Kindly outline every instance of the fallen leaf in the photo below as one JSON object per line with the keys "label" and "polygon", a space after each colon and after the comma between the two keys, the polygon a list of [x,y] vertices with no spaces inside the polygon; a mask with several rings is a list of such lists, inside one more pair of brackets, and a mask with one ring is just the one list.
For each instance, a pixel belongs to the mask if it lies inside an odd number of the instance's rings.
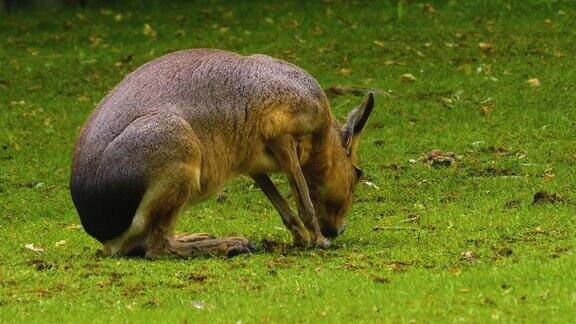
{"label": "fallen leaf", "polygon": [[400,81],[404,83],[411,83],[417,80],[414,76],[415,75],[409,74],[404,74],[400,76]]}
{"label": "fallen leaf", "polygon": [[544,172],[543,179],[545,181],[551,181],[555,179],[555,174],[553,173],[546,172],[545,174]]}
{"label": "fallen leaf", "polygon": [[339,70],[339,73],[345,76],[349,76],[352,72],[352,70],[348,68],[343,68]]}
{"label": "fallen leaf", "polygon": [[387,278],[381,275],[375,274],[377,275],[373,275],[373,281],[379,283],[390,283],[390,279]]}
{"label": "fallen leaf", "polygon": [[396,273],[403,272],[406,270],[406,266],[400,263],[392,263],[389,268],[392,272],[398,272]]}
{"label": "fallen leaf", "polygon": [[145,23],[143,29],[143,33],[146,37],[151,38],[151,39],[156,37],[157,35],[156,31],[149,25],[151,24]]}
{"label": "fallen leaf", "polygon": [[477,257],[475,253],[471,251],[466,251],[461,253],[461,259],[462,259],[469,262],[475,262],[477,261]]}
{"label": "fallen leaf", "polygon": [[488,42],[480,42],[479,41],[478,46],[481,50],[485,52],[489,52],[493,50],[494,49],[494,45]]}
{"label": "fallen leaf", "polygon": [[54,246],[56,246],[57,247],[63,245],[67,243],[67,241],[65,240],[61,240],[56,242],[55,241]]}
{"label": "fallen leaf", "polygon": [[371,187],[377,190],[381,189],[380,188],[380,187],[373,183],[368,181],[364,181],[364,184],[369,187]]}
{"label": "fallen leaf", "polygon": [[298,20],[294,19],[293,20],[289,20],[286,24],[287,27],[290,28],[295,28],[299,26],[299,24]]}
{"label": "fallen leaf", "polygon": [[493,110],[494,109],[490,106],[482,106],[480,109],[480,113],[484,116],[488,116]]}
{"label": "fallen leaf", "polygon": [[432,6],[433,5],[432,4],[428,4],[428,3],[423,5],[423,12],[428,13],[435,13],[436,11],[434,7]]}
{"label": "fallen leaf", "polygon": [[39,51],[35,49],[31,48],[28,48],[27,51],[33,56],[37,56],[39,53]]}
{"label": "fallen leaf", "polygon": [[451,274],[455,276],[459,276],[461,273],[462,272],[460,268],[455,266],[451,267],[447,269]]}
{"label": "fallen leaf", "polygon": [[44,252],[44,249],[40,247],[35,246],[33,243],[26,243],[24,247],[32,251],[41,253]]}
{"label": "fallen leaf", "polygon": [[469,64],[461,64],[457,69],[458,72],[461,72],[467,75],[470,75],[473,71],[473,67]]}
{"label": "fallen leaf", "polygon": [[527,83],[533,87],[537,87],[541,85],[540,81],[536,78],[532,78],[527,81]]}

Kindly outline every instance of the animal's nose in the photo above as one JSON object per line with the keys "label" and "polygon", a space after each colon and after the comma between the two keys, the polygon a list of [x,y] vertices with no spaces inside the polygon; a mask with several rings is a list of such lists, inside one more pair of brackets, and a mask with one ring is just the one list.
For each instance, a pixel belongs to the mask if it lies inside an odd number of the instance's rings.
{"label": "animal's nose", "polygon": [[323,228],[322,230],[322,234],[326,237],[331,238],[335,238],[338,234],[339,236],[339,230],[331,228]]}

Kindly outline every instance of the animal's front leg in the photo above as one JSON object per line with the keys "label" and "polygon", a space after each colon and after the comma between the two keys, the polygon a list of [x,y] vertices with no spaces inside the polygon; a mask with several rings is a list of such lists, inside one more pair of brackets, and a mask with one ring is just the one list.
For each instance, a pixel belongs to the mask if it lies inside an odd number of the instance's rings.
{"label": "animal's front leg", "polygon": [[311,241],[315,244],[323,248],[328,248],[332,243],[322,235],[315,213],[314,207],[310,197],[309,190],[302,171],[300,165],[297,155],[296,143],[292,136],[287,135],[275,141],[271,148],[280,166],[287,174],[297,202],[300,217],[306,226],[311,236]]}
{"label": "animal's front leg", "polygon": [[289,229],[293,236],[293,245],[298,246],[304,246],[311,242],[306,229],[298,217],[292,210],[289,205],[280,193],[267,174],[263,173],[250,175],[271,202],[280,215],[283,223]]}

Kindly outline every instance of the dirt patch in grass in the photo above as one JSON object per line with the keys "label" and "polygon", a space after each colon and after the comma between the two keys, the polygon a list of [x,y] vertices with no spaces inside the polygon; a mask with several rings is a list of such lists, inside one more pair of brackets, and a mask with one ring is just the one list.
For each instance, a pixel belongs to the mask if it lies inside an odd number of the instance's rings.
{"label": "dirt patch in grass", "polygon": [[326,94],[331,97],[333,97],[341,95],[347,95],[349,94],[353,96],[361,96],[365,95],[368,91],[367,89],[364,89],[356,87],[346,86],[337,85],[335,86],[331,86],[325,89]]}
{"label": "dirt patch in grass", "polygon": [[410,163],[424,163],[431,166],[436,167],[441,167],[452,166],[456,161],[461,160],[460,156],[453,152],[443,152],[439,150],[435,149],[423,154],[417,159],[410,160]]}
{"label": "dirt patch in grass", "polygon": [[516,170],[511,168],[492,166],[483,167],[478,169],[470,169],[469,172],[471,176],[476,177],[521,177],[521,174]]}
{"label": "dirt patch in grass", "polygon": [[493,246],[492,249],[493,250],[495,259],[500,259],[509,257],[513,255],[514,253],[511,247],[507,246]]}
{"label": "dirt patch in grass", "polygon": [[555,193],[550,193],[543,191],[538,191],[540,192],[535,193],[533,197],[533,202],[531,202],[535,205],[542,204],[557,204],[555,203],[565,202],[565,199],[561,196]]}
{"label": "dirt patch in grass", "polygon": [[28,264],[34,267],[35,270],[40,271],[48,270],[53,269],[56,265],[55,263],[40,259],[29,260]]}
{"label": "dirt patch in grass", "polygon": [[286,243],[267,239],[263,239],[261,243],[262,249],[262,251],[269,253],[275,253],[286,254],[292,251],[295,248],[290,244]]}

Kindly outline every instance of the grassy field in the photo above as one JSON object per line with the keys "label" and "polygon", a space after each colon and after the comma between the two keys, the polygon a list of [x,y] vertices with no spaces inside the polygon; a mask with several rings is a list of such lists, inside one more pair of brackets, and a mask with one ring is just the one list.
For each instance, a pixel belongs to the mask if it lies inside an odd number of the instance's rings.
{"label": "grassy field", "polygon": [[[140,320],[170,322],[377,322],[440,321],[569,322],[576,316],[576,3],[568,1],[440,1],[425,5],[415,1],[401,3],[339,1],[288,3],[195,1],[155,3],[116,4],[102,9],[70,8],[54,12],[17,11],[0,17],[0,322],[135,322]],[[179,231],[245,235],[261,247],[258,253],[226,259],[150,260],[97,258],[94,253],[100,246],[82,230],[68,190],[71,150],[81,125],[101,98],[129,72],[150,59],[174,50],[199,47],[223,48],[244,54],[263,53],[290,61],[309,71],[328,92],[334,113],[341,118],[370,90],[376,91],[376,107],[360,148],[361,163],[371,184],[359,186],[349,218],[349,230],[328,250],[290,250],[290,237],[270,203],[247,178],[234,179],[217,198],[192,207],[180,218]],[[431,163],[421,157],[432,149],[456,153],[453,164]],[[287,194],[287,183],[280,175],[274,179]]]}

